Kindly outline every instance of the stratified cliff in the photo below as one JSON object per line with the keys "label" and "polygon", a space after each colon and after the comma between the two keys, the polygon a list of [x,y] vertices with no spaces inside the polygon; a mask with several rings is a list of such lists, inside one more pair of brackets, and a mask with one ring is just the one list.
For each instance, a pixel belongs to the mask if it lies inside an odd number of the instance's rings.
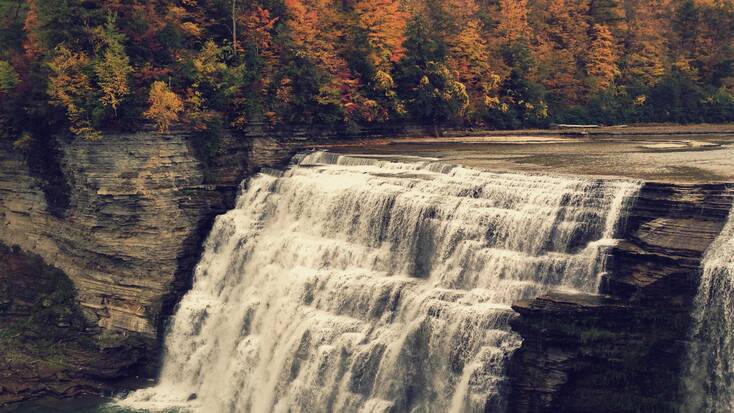
{"label": "stratified cliff", "polygon": [[556,293],[517,303],[512,307],[521,315],[512,325],[524,338],[523,346],[514,354],[511,364],[512,387],[510,404],[512,412],[579,412],[676,412],[680,404],[681,379],[692,300],[695,296],[703,253],[720,232],[730,211],[733,193],[726,185],[680,185],[647,183],[643,186],[637,200],[630,208],[627,228],[619,238],[626,240],[608,252],[608,270],[602,283],[602,296],[569,295]]}
{"label": "stratified cliff", "polygon": [[264,138],[222,138],[218,151],[203,162],[196,157],[191,137],[183,133],[142,133],[105,136],[100,142],[75,141],[59,144],[59,152],[28,162],[27,157],[7,147],[0,148],[0,336],[0,404],[41,394],[70,395],[100,387],[103,382],[137,374],[150,374],[157,359],[162,323],[191,281],[192,270],[200,255],[200,246],[209,229],[214,216],[230,208],[242,178],[262,166],[276,166],[287,161],[298,144]]}
{"label": "stratified cliff", "polygon": [[[0,349],[0,405],[43,395],[63,397],[104,390],[124,378],[153,375],[159,356],[164,322],[191,282],[191,276],[214,216],[230,208],[242,178],[261,167],[282,165],[297,151],[310,145],[306,138],[297,141],[259,137],[223,137],[216,152],[202,155],[195,138],[184,133],[142,133],[105,136],[100,142],[61,142],[58,152],[45,154],[32,160],[9,148],[0,146]],[[518,412],[675,412],[692,299],[696,292],[702,254],[721,230],[732,203],[732,189],[724,185],[646,183],[631,208],[622,243],[609,251],[602,297],[555,293],[513,305],[519,316],[512,324],[525,341],[511,361],[510,411]]]}

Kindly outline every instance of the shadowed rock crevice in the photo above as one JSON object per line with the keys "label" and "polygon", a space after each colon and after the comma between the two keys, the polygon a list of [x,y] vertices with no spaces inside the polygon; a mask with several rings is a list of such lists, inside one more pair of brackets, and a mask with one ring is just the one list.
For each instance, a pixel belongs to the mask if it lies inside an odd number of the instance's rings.
{"label": "shadowed rock crevice", "polygon": [[98,393],[106,389],[115,388],[120,377],[135,376],[145,356],[145,347],[149,345],[144,339],[133,334],[119,335],[105,333],[88,322],[77,302],[77,293],[71,280],[63,272],[44,263],[40,256],[25,253],[16,247],[12,248],[0,243],[0,348],[4,350],[0,354],[0,405],[43,396],[67,397]]}
{"label": "shadowed rock crevice", "polygon": [[47,212],[57,218],[63,218],[66,211],[70,206],[71,188],[64,173],[61,163],[63,154],[56,139],[52,139],[45,141],[33,140],[31,147],[26,153],[29,174],[37,179],[37,181],[45,197]]}

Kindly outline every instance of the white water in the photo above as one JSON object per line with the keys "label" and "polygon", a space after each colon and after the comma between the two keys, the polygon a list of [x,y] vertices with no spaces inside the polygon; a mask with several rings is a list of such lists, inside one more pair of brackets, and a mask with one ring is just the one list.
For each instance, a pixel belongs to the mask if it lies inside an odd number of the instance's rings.
{"label": "white water", "polygon": [[196,271],[194,287],[182,300],[167,337],[164,366],[158,385],[138,391],[119,403],[138,409],[182,408],[198,412],[461,412],[502,411],[506,361],[521,340],[508,328],[513,300],[535,296],[554,287],[596,292],[602,252],[611,242],[625,205],[638,192],[636,183],[550,176],[490,173],[432,162],[392,162],[317,152],[307,156],[283,174],[259,174],[247,182],[235,209],[217,218]]}
{"label": "white water", "polygon": [[701,281],[694,303],[693,324],[685,384],[686,404],[684,411],[691,413],[721,413],[734,411],[734,211],[721,233],[708,249],[704,257]]}

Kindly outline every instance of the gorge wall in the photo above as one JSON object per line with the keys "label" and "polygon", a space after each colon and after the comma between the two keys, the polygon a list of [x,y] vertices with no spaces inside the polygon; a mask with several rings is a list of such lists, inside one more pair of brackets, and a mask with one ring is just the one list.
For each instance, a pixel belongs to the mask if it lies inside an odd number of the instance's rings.
{"label": "gorge wall", "polygon": [[[204,163],[198,158],[191,137],[183,133],[156,134],[139,133],[107,136],[100,142],[77,141],[60,145],[56,177],[44,175],[55,168],[38,168],[10,148],[0,147],[0,346],[0,405],[43,395],[63,397],[104,390],[125,377],[152,375],[157,366],[165,320],[182,295],[190,287],[193,268],[200,257],[203,242],[215,216],[234,207],[234,200],[242,178],[263,166],[282,167],[295,152],[310,145],[309,140],[278,140],[259,137],[244,139],[224,138],[217,152]],[[610,270],[603,278],[602,291],[606,296],[552,293],[513,304],[518,315],[511,324],[525,342],[510,360],[510,412],[674,412],[680,403],[680,379],[693,298],[696,293],[702,254],[721,230],[732,203],[732,188],[725,185],[682,185],[645,183],[630,208],[622,242],[608,252],[606,262]]]}
{"label": "gorge wall", "polygon": [[[275,140],[262,137],[243,139],[223,137],[216,154],[205,164],[196,157],[191,137],[183,133],[137,133],[106,136],[99,142],[75,141],[61,144],[59,153],[29,164],[26,157],[8,147],[0,147],[0,267],[0,342],[5,348],[0,357],[0,405],[38,395],[72,395],[88,390],[97,391],[105,382],[134,375],[151,375],[155,369],[163,321],[184,291],[189,287],[192,270],[199,258],[201,243],[209,230],[214,216],[231,208],[242,177],[263,166],[277,166],[286,162],[302,142]],[[53,289],[43,285],[64,285],[70,296],[52,297]],[[35,317],[39,309],[46,309],[47,318]]]}

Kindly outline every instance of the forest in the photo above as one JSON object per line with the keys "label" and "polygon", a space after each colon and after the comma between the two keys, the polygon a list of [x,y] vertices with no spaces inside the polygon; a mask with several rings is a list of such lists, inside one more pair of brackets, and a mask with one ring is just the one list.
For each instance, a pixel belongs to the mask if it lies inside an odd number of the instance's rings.
{"label": "forest", "polygon": [[734,122],[734,0],[148,0],[0,0],[0,139],[11,140],[15,148],[24,149],[55,136],[95,140],[108,131],[133,130],[150,124],[162,131],[180,126],[214,135],[223,129],[242,130],[254,124],[270,128],[299,127],[348,131],[363,127],[406,124],[476,127],[499,129],[545,127],[553,123]]}

